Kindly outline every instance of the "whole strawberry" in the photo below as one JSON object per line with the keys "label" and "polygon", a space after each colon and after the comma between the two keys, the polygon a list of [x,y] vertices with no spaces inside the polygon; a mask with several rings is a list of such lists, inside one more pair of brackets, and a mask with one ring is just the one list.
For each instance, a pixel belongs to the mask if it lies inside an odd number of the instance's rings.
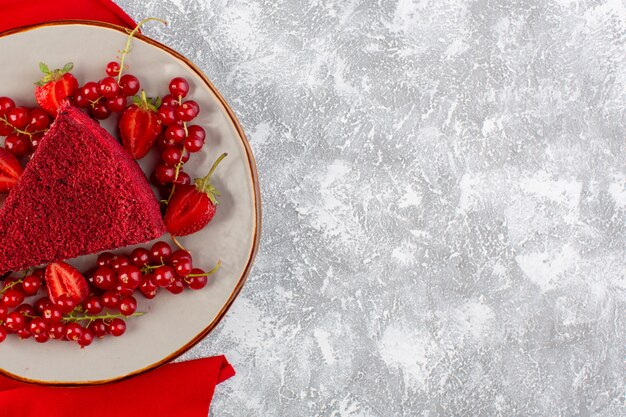
{"label": "whole strawberry", "polygon": [[73,68],[73,63],[66,64],[62,69],[58,69],[51,71],[45,63],[40,63],[39,68],[45,74],[43,78],[36,83],[35,96],[37,103],[53,117],[57,115],[58,108],[61,106],[62,102],[75,94],[79,86],[77,80],[70,72]]}
{"label": "whole strawberry", "polygon": [[143,90],[141,97],[136,96],[133,98],[134,104],[127,108],[124,112],[119,123],[119,128],[124,148],[131,154],[134,159],[141,159],[147,154],[155,142],[162,130],[162,124],[158,117],[157,112],[160,105],[160,99],[148,100]]}
{"label": "whole strawberry", "polygon": [[16,157],[5,149],[0,147],[0,193],[5,193],[11,190],[17,183],[19,178],[23,171],[23,169]]}
{"label": "whole strawberry", "polygon": [[196,232],[202,229],[211,221],[215,214],[216,208],[219,203],[216,197],[220,195],[218,191],[210,182],[210,178],[218,165],[227,155],[225,152],[216,161],[209,172],[204,178],[195,179],[195,185],[181,185],[177,186],[172,197],[169,202],[164,219],[167,231],[174,236],[185,236]]}

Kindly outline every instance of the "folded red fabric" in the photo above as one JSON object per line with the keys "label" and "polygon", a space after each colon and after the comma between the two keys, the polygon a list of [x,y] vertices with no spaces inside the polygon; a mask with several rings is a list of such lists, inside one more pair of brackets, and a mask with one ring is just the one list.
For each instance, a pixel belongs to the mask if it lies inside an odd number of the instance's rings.
{"label": "folded red fabric", "polygon": [[211,400],[216,385],[235,375],[235,371],[223,356],[214,357],[167,365],[150,372],[122,381],[103,385],[76,387],[58,387],[44,386],[20,382],[0,375],[0,414],[4,417],[72,417],[76,416],[103,417],[137,417],[141,416],[160,417],[207,417]]}
{"label": "folded red fabric", "polygon": [[111,23],[124,27],[134,28],[136,24],[122,9],[110,0],[0,0],[0,32],[19,27],[58,20],[93,20]]}

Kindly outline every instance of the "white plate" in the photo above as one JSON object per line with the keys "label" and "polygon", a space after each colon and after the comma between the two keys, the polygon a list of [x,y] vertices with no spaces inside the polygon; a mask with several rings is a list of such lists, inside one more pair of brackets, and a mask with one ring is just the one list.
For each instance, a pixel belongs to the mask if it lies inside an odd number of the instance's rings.
{"label": "white plate", "polygon": [[[224,151],[229,154],[214,175],[215,185],[222,191],[221,204],[212,223],[202,231],[180,240],[194,254],[194,263],[203,268],[211,268],[219,259],[224,264],[203,291],[187,291],[175,297],[163,290],[153,301],[141,298],[139,310],[149,312],[145,316],[129,319],[127,333],[119,338],[110,337],[96,341],[88,348],[80,350],[76,344],[55,341],[43,344],[11,337],[0,345],[0,372],[20,379],[43,383],[90,384],[114,380],[151,369],[170,360],[191,347],[213,329],[237,296],[250,270],[258,245],[260,230],[260,202],[255,163],[248,143],[234,115],[223,99],[200,70],[179,54],[150,39],[141,36],[133,41],[133,50],[127,58],[130,72],[139,77],[148,95],[165,95],[170,78],[181,76],[187,78],[191,85],[190,97],[200,104],[201,114],[194,122],[207,129],[207,145],[203,151],[192,156],[185,169],[193,178],[205,175],[215,158]],[[0,55],[5,65],[0,66],[0,96],[10,96],[20,105],[34,105],[33,83],[42,77],[37,67],[39,62],[45,62],[52,68],[59,68],[69,61],[75,63],[74,72],[80,83],[103,78],[105,64],[114,59],[124,47],[127,37],[123,29],[104,24],[65,22],[37,26],[0,35]],[[79,268],[94,264],[95,255],[71,261]],[[156,159],[153,154],[140,163],[147,173]],[[113,122],[107,122],[102,125],[114,133]]]}

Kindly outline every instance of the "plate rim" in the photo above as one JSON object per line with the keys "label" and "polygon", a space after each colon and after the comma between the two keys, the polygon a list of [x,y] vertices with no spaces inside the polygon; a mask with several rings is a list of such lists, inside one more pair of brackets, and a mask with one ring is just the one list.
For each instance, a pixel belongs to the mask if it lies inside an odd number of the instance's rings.
{"label": "plate rim", "polygon": [[[262,206],[259,180],[256,162],[249,142],[240,123],[235,114],[222,95],[200,68],[179,52],[141,33],[137,33],[134,37],[160,49],[185,63],[194,72],[198,75],[223,106],[240,139],[245,150],[250,170],[254,196],[255,219],[253,241],[253,245],[245,268],[229,298],[216,316],[207,327],[180,348],[159,361],[124,375],[108,379],[89,381],[45,381],[27,378],[11,373],[0,367],[0,374],[22,382],[52,386],[65,386],[70,387],[99,385],[119,381],[133,377],[155,369],[176,359],[196,345],[210,333],[222,320],[240,293],[250,273],[259,248],[262,225]],[[57,26],[88,26],[114,30],[128,35],[130,29],[114,24],[100,21],[77,19],[65,19],[13,28],[0,33],[1,38],[46,27]]]}

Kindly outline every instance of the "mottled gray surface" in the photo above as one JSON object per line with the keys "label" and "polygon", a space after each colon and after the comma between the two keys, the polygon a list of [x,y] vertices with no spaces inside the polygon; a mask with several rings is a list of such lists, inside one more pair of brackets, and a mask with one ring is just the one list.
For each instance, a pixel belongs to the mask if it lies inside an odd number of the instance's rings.
{"label": "mottled gray surface", "polygon": [[119,1],[134,17],[159,16],[171,21],[168,29],[153,25],[144,32],[189,56],[206,72],[234,108],[250,138],[258,163],[264,198],[264,235],[256,266],[245,289],[219,328],[185,358],[225,353],[237,369],[238,376],[217,389],[212,416],[342,416],[468,415],[625,416],[626,357],[625,192],[626,7],[623,1],[305,0]]}

